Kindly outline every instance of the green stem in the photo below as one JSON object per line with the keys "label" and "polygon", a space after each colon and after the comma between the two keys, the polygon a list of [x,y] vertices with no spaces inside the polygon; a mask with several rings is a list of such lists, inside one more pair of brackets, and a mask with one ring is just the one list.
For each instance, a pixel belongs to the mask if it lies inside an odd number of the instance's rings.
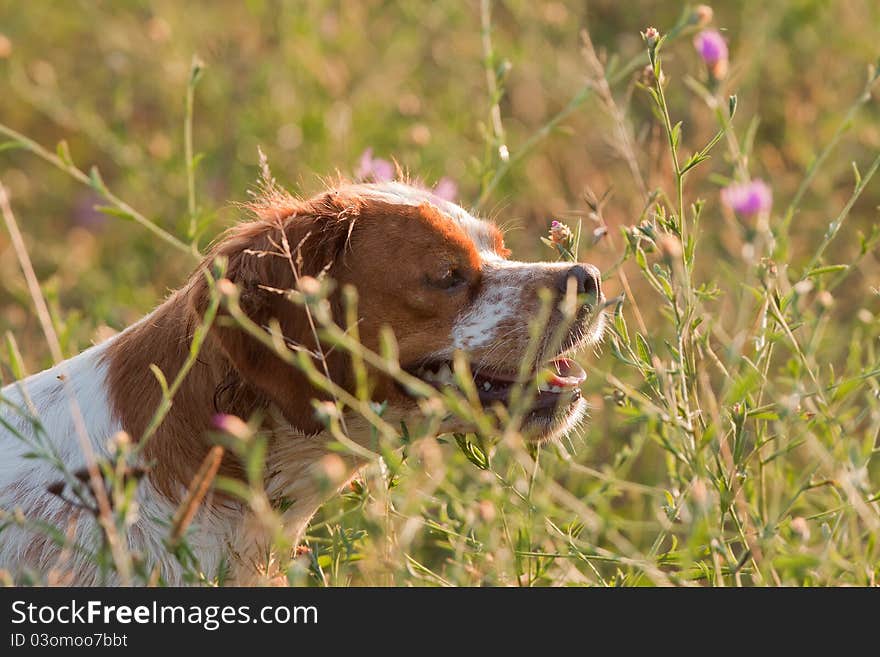
{"label": "green stem", "polygon": [[780,232],[787,233],[795,212],[807,190],[824,162],[839,142],[842,137],[852,126],[853,120],[861,106],[869,102],[872,96],[872,88],[880,77],[880,67],[872,71],[864,88],[856,100],[850,107],[827,145],[811,163],[808,168],[805,176],[788,206],[783,219]]}
{"label": "green stem", "polygon": [[189,253],[199,258],[200,254],[195,247],[186,244],[154,223],[104,187],[96,189],[91,177],[71,163],[66,162],[34,141],[4,124],[0,124],[0,134],[5,135],[20,144],[22,148],[36,155],[69,175],[79,182],[97,191],[108,201],[139,224],[176,249]]}
{"label": "green stem", "polygon": [[188,194],[189,234],[190,239],[195,235],[197,229],[196,214],[196,200],[193,149],[192,127],[193,119],[194,89],[198,78],[195,59],[187,88],[185,106],[184,131],[184,140]]}
{"label": "green stem", "polygon": [[865,188],[880,166],[880,154],[873,161],[871,166],[855,187],[853,193],[841,211],[829,226],[824,238],[810,262],[804,270],[802,277],[806,276],[819,262],[825,251],[837,235],[844,221],[849,214],[853,206]]}

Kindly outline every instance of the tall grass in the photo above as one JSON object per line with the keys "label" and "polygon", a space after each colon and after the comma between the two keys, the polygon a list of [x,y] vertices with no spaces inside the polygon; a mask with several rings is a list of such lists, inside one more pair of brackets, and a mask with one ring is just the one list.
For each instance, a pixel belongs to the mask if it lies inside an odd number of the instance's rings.
{"label": "tall grass", "polygon": [[[225,307],[241,328],[268,345],[334,400],[315,406],[340,455],[355,454],[369,464],[353,485],[326,505],[312,523],[303,546],[290,545],[279,526],[284,501],[271,503],[262,484],[266,438],[252,418],[232,419],[216,440],[245,463],[245,480],[216,478],[219,450],[209,455],[169,527],[167,548],[184,564],[193,582],[223,584],[223,573],[203,573],[186,545],[189,519],[211,484],[246,501],[274,528],[288,581],[294,585],[388,584],[393,585],[874,585],[880,570],[878,464],[880,445],[880,369],[876,248],[880,240],[876,210],[863,203],[880,162],[876,147],[850,148],[852,179],[844,196],[819,185],[860,116],[872,109],[879,73],[874,65],[827,139],[805,145],[815,156],[792,180],[767,175],[758,121],[742,112],[754,104],[734,87],[737,76],[702,62],[690,41],[709,26],[704,12],[687,7],[669,29],[643,30],[644,47],[623,62],[582,35],[583,85],[528,134],[512,131],[505,115],[510,69],[495,38],[499,5],[485,1],[475,13],[473,35],[487,97],[471,186],[475,207],[485,208],[542,147],[565,151],[553,136],[586,109],[608,121],[605,139],[637,215],[621,221],[617,191],[584,191],[578,208],[560,219],[572,227],[570,240],[528,238],[541,257],[600,261],[604,266],[611,328],[600,353],[581,355],[590,376],[584,390],[594,407],[589,424],[558,444],[537,448],[523,441],[518,430],[529,396],[521,390],[508,415],[485,412],[475,401],[467,360],[456,360],[457,387],[438,392],[400,370],[393,335],[386,334],[378,354],[365,349],[357,341],[357,291],[345,289],[346,317],[331,318],[326,300],[335,283],[303,278],[287,296],[308,311],[321,346],[350,352],[359,378],[355,390],[342,390],[308,354],[290,350],[277,327],[255,326],[237,305],[238,291],[224,279],[222,261],[212,276],[213,305],[191,347],[191,365],[218,307]],[[194,58],[186,88],[183,123],[185,212],[177,230],[162,227],[111,192],[96,168],[79,168],[64,141],[53,151],[1,124],[8,146],[35,154],[101,196],[103,212],[138,223],[169,253],[194,256],[217,211],[197,204],[199,162],[193,128],[212,119],[198,107],[197,81],[213,73]],[[108,479],[111,498],[101,508],[84,478],[61,472],[84,504],[95,505],[105,539],[94,559],[134,584],[162,583],[146,555],[123,554],[114,535],[129,525],[140,448],[149,435],[120,440],[113,462],[96,463],[89,476]],[[382,400],[369,400],[364,379],[368,366],[395,378],[421,400],[423,419],[398,428],[385,420]],[[762,179],[773,187],[773,204],[751,209],[721,202],[721,189]],[[357,445],[348,437],[343,412],[358,413],[375,429],[371,445]],[[436,435],[440,418],[451,412],[474,425],[472,434]],[[810,194],[826,194],[827,208],[807,231],[801,224]],[[155,372],[164,394],[150,430],[161,421],[187,368],[171,383]],[[30,296],[52,325],[65,325],[60,308],[45,307],[42,290],[31,285]],[[23,369],[10,333],[11,370],[20,376]],[[532,321],[533,337],[543,331],[549,304]],[[7,508],[3,522],[30,523],[21,513]],[[63,530],[33,525],[64,544]],[[328,460],[327,490],[337,483]],[[27,252],[19,239],[14,250],[26,260]],[[46,573],[32,573],[27,581],[45,581]],[[736,71],[737,50],[728,63]]]}

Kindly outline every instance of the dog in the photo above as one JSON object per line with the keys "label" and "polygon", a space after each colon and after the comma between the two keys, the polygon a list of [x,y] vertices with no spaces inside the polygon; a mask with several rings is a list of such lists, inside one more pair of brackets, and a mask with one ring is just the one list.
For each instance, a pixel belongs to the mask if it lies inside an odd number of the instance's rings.
{"label": "dog", "polygon": [[[89,585],[108,581],[88,557],[102,539],[94,517],[56,493],[59,474],[50,461],[29,457],[29,440],[44,440],[70,472],[84,471],[83,435],[96,458],[109,458],[112,438],[123,431],[135,442],[145,433],[163,394],[151,365],[172,382],[188,357],[191,342],[209,307],[212,289],[206,273],[222,258],[226,278],[237,287],[239,309],[258,327],[279,326],[286,343],[313,353],[320,347],[306,311],[285,295],[308,277],[328,277],[336,282],[328,303],[337,322],[342,315],[341,289],[349,285],[357,288],[358,336],[364,347],[378,352],[384,326],[394,330],[401,369],[436,388],[450,383],[456,351],[468,356],[481,405],[506,404],[522,370],[531,375],[550,368],[522,420],[521,431],[530,441],[548,441],[573,429],[587,408],[579,390],[586,372],[565,354],[599,341],[604,325],[599,270],[588,264],[512,261],[499,228],[409,182],[338,184],[309,199],[297,199],[273,184],[248,203],[253,216],[223,233],[186,283],[140,321],[111,338],[54,367],[3,388],[0,413],[0,508],[61,528],[81,549],[62,549],[58,541],[24,523],[7,522],[0,535],[0,567],[12,573],[56,569],[67,574],[66,585]],[[265,461],[265,486],[269,499],[287,501],[279,511],[288,545],[296,546],[314,513],[331,493],[315,482],[331,438],[313,403],[332,397],[220,310],[195,361],[173,398],[173,406],[143,446],[142,458],[149,467],[137,486],[137,516],[124,535],[129,551],[141,555],[164,584],[187,584],[183,567],[166,547],[170,521],[209,451],[218,414],[248,419],[258,413],[269,441]],[[194,514],[186,541],[208,581],[224,570],[230,584],[265,584],[273,578],[265,560],[273,539],[247,504],[223,495],[210,495]],[[371,399],[385,403],[385,420],[396,426],[421,414],[418,398],[390,377],[372,371]],[[354,388],[351,357],[340,349],[325,349],[322,367],[331,380],[348,391]],[[545,334],[531,356],[529,324],[542,308],[542,289],[555,295]],[[353,442],[367,444],[371,427],[359,415],[346,410],[346,427]],[[222,476],[244,478],[243,465],[227,453],[218,468]],[[344,483],[354,477],[364,460],[347,457]],[[460,420],[446,419],[440,431],[466,431]],[[559,345],[551,345],[549,335],[558,327],[565,328]],[[565,298],[576,300],[567,316],[560,308]]]}

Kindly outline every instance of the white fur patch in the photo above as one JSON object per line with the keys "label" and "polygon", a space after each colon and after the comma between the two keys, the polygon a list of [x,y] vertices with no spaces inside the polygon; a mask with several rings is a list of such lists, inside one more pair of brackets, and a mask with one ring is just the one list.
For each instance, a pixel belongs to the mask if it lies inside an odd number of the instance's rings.
{"label": "white fur patch", "polygon": [[475,301],[470,310],[464,313],[456,322],[452,331],[452,348],[467,350],[479,348],[488,345],[497,339],[499,326],[515,312],[520,289],[516,287],[496,285],[489,288]]}
{"label": "white fur patch", "polygon": [[[68,519],[75,515],[65,502],[46,491],[51,484],[62,479],[62,474],[47,459],[31,456],[40,452],[52,453],[71,473],[84,467],[86,463],[71,409],[71,397],[75,400],[87,429],[88,439],[97,457],[106,454],[105,443],[120,427],[111,418],[109,400],[104,387],[106,367],[101,360],[107,342],[89,349],[61,364],[3,388],[0,393],[0,507],[9,512],[19,507],[28,519],[49,522],[64,532]],[[39,568],[43,564],[44,554],[55,550],[50,540],[40,552],[34,553],[40,534],[18,526],[8,526],[0,535],[0,566],[16,574],[23,567]],[[98,537],[95,525],[86,515],[80,512],[74,536],[79,543],[94,549]],[[87,568],[86,563],[79,563],[78,567]]]}
{"label": "white fur patch", "polygon": [[[10,513],[19,508],[28,521],[48,522],[64,533],[73,522],[73,541],[89,551],[96,551],[101,541],[100,531],[90,513],[78,512],[61,498],[48,492],[49,486],[64,479],[62,472],[46,459],[29,456],[38,451],[51,452],[71,474],[85,467],[86,463],[71,407],[71,395],[82,416],[90,446],[96,458],[108,457],[108,442],[122,427],[114,418],[106,386],[107,365],[103,357],[114,337],[56,366],[4,387],[0,392],[0,508]],[[89,555],[73,550],[68,551],[65,563],[58,563],[58,546],[37,528],[11,524],[0,533],[0,566],[14,574],[28,568],[44,573],[54,567],[73,585],[101,584],[95,564]],[[176,506],[160,495],[145,479],[137,489],[135,522],[127,533],[129,549],[144,556],[150,566],[158,565],[168,584],[183,584],[183,570],[164,545]],[[222,523],[217,515],[202,509],[197,514],[190,533],[190,545],[200,561],[203,570],[210,578],[218,571],[223,554],[222,549],[234,526],[232,517]],[[113,578],[108,583],[119,583]]]}
{"label": "white fur patch", "polygon": [[[48,466],[41,461],[23,458],[32,449],[15,437],[15,431],[32,440],[38,439],[36,427],[32,426],[31,415],[36,415],[45,431],[45,439],[56,451],[61,460],[74,470],[85,465],[71,411],[70,400],[71,391],[81,413],[93,448],[99,454],[104,452],[104,442],[121,428],[112,420],[109,401],[105,388],[106,367],[101,357],[109,341],[85,351],[61,364],[0,389],[0,418],[9,423],[13,430],[0,429],[0,448],[4,457],[0,460],[0,489],[20,478],[25,472],[42,473]],[[32,400],[33,408],[29,409],[26,398]]]}

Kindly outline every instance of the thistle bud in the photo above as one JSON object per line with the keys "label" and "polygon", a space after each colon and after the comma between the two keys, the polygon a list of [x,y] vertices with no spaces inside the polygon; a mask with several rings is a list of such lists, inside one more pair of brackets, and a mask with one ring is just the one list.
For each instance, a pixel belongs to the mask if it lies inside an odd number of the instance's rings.
{"label": "thistle bud", "polygon": [[237,288],[233,282],[227,278],[223,278],[217,281],[217,289],[222,295],[227,296],[236,296],[238,291]]}
{"label": "thistle bud", "polygon": [[318,419],[324,423],[328,423],[333,420],[339,420],[341,415],[337,406],[334,402],[328,401],[316,401],[314,402],[315,410],[315,414]]}
{"label": "thistle bud", "polygon": [[240,418],[234,415],[220,413],[213,416],[213,425],[218,429],[240,440],[245,441],[249,440],[252,436],[252,432],[249,426]]}
{"label": "thistle bud", "polygon": [[712,7],[702,4],[696,7],[693,12],[691,17],[691,21],[700,27],[704,27],[712,21],[714,14]]}
{"label": "thistle bud", "polygon": [[313,277],[309,276],[301,276],[296,284],[299,291],[308,296],[316,296],[320,293],[321,289],[319,281]]}
{"label": "thistle bud", "polygon": [[319,471],[320,475],[328,480],[328,482],[335,485],[340,483],[346,478],[347,470],[345,463],[341,457],[334,453],[330,453],[321,458],[319,465]]}
{"label": "thistle bud", "polygon": [[778,268],[776,263],[771,258],[763,257],[759,264],[759,273],[762,280],[775,279],[778,275]]}
{"label": "thistle bud", "polygon": [[807,541],[810,537],[810,531],[809,526],[805,518],[801,516],[796,516],[791,521],[790,526],[794,533],[798,535],[802,540]]}
{"label": "thistle bud", "polygon": [[658,42],[660,37],[660,33],[655,27],[649,27],[641,34],[646,43],[649,48],[654,48]]}
{"label": "thistle bud", "polygon": [[[639,83],[646,87],[652,88],[656,86],[657,82],[657,78],[655,75],[653,66],[648,63],[642,70],[638,80]],[[661,86],[665,86],[666,79],[662,70],[661,69],[659,81]]]}
{"label": "thistle bud", "polygon": [[568,226],[561,222],[553,220],[551,223],[549,234],[550,241],[555,245],[568,246],[569,242],[574,238],[571,230]]}

